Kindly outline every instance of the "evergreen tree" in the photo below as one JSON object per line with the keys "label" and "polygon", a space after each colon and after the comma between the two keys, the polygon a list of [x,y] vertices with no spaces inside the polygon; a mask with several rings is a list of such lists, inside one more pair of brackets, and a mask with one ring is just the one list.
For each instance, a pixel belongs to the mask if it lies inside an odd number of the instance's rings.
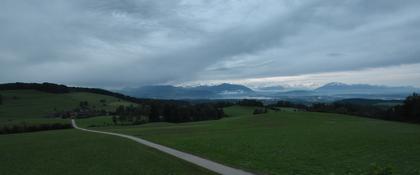
{"label": "evergreen tree", "polygon": [[117,122],[117,118],[114,114],[112,117],[112,120],[114,124],[115,125],[119,124]]}
{"label": "evergreen tree", "polygon": [[418,94],[414,93],[413,95],[407,97],[404,102],[402,108],[403,111],[402,114],[405,117],[409,120],[412,121],[420,122],[420,97]]}

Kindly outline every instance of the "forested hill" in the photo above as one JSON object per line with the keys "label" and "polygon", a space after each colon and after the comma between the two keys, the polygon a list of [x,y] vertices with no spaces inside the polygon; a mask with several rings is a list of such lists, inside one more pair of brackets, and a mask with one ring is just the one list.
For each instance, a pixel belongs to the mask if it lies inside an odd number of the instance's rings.
{"label": "forested hill", "polygon": [[124,100],[135,103],[149,103],[155,101],[163,102],[180,103],[186,103],[186,102],[174,100],[157,100],[141,98],[137,98],[106,90],[97,88],[72,87],[69,87],[65,85],[50,83],[23,83],[17,82],[19,83],[12,83],[0,84],[0,90],[36,90],[44,92],[53,93],[59,93],[82,92],[86,92],[104,95],[115,97]]}
{"label": "forested hill", "polygon": [[[3,115],[10,118],[16,117],[23,117],[27,116],[16,111],[26,111],[28,107],[34,108],[32,113],[36,113],[38,117],[46,116],[51,117],[69,118],[72,114],[77,113],[77,117],[87,117],[107,114],[115,114],[120,116],[120,119],[127,120],[133,123],[156,122],[182,122],[206,120],[219,119],[224,116],[223,110],[220,105],[215,103],[197,104],[192,104],[186,101],[174,100],[148,99],[143,99],[132,97],[102,89],[93,88],[71,87],[49,83],[11,83],[7,84],[0,84],[0,101],[4,101],[1,106],[7,113]],[[17,96],[23,96],[25,92],[22,90],[34,90],[39,91],[36,98],[46,97],[59,99],[73,104],[74,100],[69,96],[77,94],[81,94],[79,99],[79,105],[69,105],[66,103],[65,108],[51,100],[43,101],[32,101],[38,105],[48,105],[42,110],[34,107],[34,106],[24,102],[26,98],[21,99]],[[86,99],[92,94],[113,97],[119,100],[134,103],[129,105],[120,104],[117,108],[106,111],[99,110],[96,105],[91,105]],[[10,93],[5,97],[6,101],[1,100],[3,93]],[[105,105],[100,101],[107,101],[102,99],[96,99],[95,102],[101,102],[100,105]],[[14,108],[11,107],[12,103],[16,104]],[[16,92],[1,92],[8,91],[18,91]],[[30,100],[38,100],[33,98]],[[56,110],[62,108],[64,110]],[[36,115],[31,113],[31,116]],[[9,94],[14,93],[17,95]]]}

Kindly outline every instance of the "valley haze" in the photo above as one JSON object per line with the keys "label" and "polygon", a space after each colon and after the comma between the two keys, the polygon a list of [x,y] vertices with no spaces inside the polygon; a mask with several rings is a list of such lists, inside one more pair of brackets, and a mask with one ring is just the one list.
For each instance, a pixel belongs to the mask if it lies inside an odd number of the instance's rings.
{"label": "valley haze", "polygon": [[400,100],[411,94],[420,92],[419,88],[407,86],[403,87],[386,86],[363,84],[348,84],[336,82],[332,82],[314,89],[300,89],[288,88],[281,86],[272,86],[252,88],[242,85],[225,83],[217,85],[180,86],[164,85],[156,85],[144,86],[136,88],[126,88],[116,91],[128,95],[141,98],[172,99],[247,99],[275,99],[279,100],[283,99],[294,100],[299,100],[309,102],[325,102],[343,99],[354,98],[380,99],[389,100]]}

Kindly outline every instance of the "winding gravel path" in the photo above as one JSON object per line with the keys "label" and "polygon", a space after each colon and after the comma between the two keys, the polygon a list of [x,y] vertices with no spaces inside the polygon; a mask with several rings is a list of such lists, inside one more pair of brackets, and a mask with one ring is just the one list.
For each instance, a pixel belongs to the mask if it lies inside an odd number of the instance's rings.
{"label": "winding gravel path", "polygon": [[84,131],[104,134],[117,136],[129,139],[147,146],[154,148],[163,152],[184,160],[189,162],[207,169],[214,172],[225,175],[254,175],[251,173],[247,172],[217,163],[197,156],[187,153],[176,150],[168,147],[151,142],[140,138],[123,134],[108,132],[92,130],[87,129],[78,127],[74,119],[72,119],[72,126],[76,129]]}

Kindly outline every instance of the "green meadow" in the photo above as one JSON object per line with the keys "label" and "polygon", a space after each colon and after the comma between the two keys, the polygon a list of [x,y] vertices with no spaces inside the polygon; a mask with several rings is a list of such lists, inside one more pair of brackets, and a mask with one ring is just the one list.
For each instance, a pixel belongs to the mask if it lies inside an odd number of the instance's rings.
{"label": "green meadow", "polygon": [[65,130],[47,131],[31,133],[0,135],[0,174],[11,175],[55,175],[59,174],[63,175],[86,174],[92,175],[137,174],[148,175],[165,174],[183,174],[187,175],[196,174],[213,174],[213,173],[155,150],[126,139],[117,137],[80,131],[73,129]]}
{"label": "green meadow", "polygon": [[[25,174],[38,175],[49,175],[66,174],[70,175],[79,174],[101,175],[122,174],[143,174],[147,175],[164,174],[172,175],[179,174],[214,174],[214,173],[132,141],[123,138],[79,131],[74,129],[42,131],[29,133],[7,134],[0,135],[0,174],[15,175]],[[54,94],[31,90],[14,90],[10,91],[0,91],[3,97],[3,103],[0,107],[0,127],[26,124],[35,125],[39,124],[70,123],[70,119],[44,118],[50,113],[62,110],[70,110],[79,106],[80,101],[87,101],[89,105],[94,106],[98,109],[113,110],[120,105],[131,105],[132,103],[108,96],[89,93],[78,93]],[[105,117],[104,121],[111,123],[110,117]],[[92,118],[97,125],[99,118]]]}
{"label": "green meadow", "polygon": [[[162,123],[153,123],[137,126],[124,126],[96,127],[91,129],[104,130],[129,134],[213,160],[225,164],[261,174],[356,174],[361,171],[365,172],[383,168],[387,169],[394,174],[418,174],[420,167],[420,125],[384,121],[345,115],[307,112],[297,112],[289,109],[278,112],[271,111],[267,114],[251,115],[254,108],[233,106],[224,110],[230,117],[219,120],[176,124]],[[95,121],[104,122],[108,117],[102,117],[96,119],[78,120],[81,126],[92,125]]]}
{"label": "green meadow", "polygon": [[8,90],[6,91],[0,91],[0,93],[3,97],[3,103],[0,107],[0,121],[6,121],[33,118],[42,118],[52,113],[62,111],[71,110],[79,106],[80,101],[87,101],[89,105],[99,110],[108,110],[106,111],[114,110],[120,105],[130,105],[132,103],[121,100],[117,98],[104,95],[82,92],[77,92],[61,94],[48,93],[34,90]]}

